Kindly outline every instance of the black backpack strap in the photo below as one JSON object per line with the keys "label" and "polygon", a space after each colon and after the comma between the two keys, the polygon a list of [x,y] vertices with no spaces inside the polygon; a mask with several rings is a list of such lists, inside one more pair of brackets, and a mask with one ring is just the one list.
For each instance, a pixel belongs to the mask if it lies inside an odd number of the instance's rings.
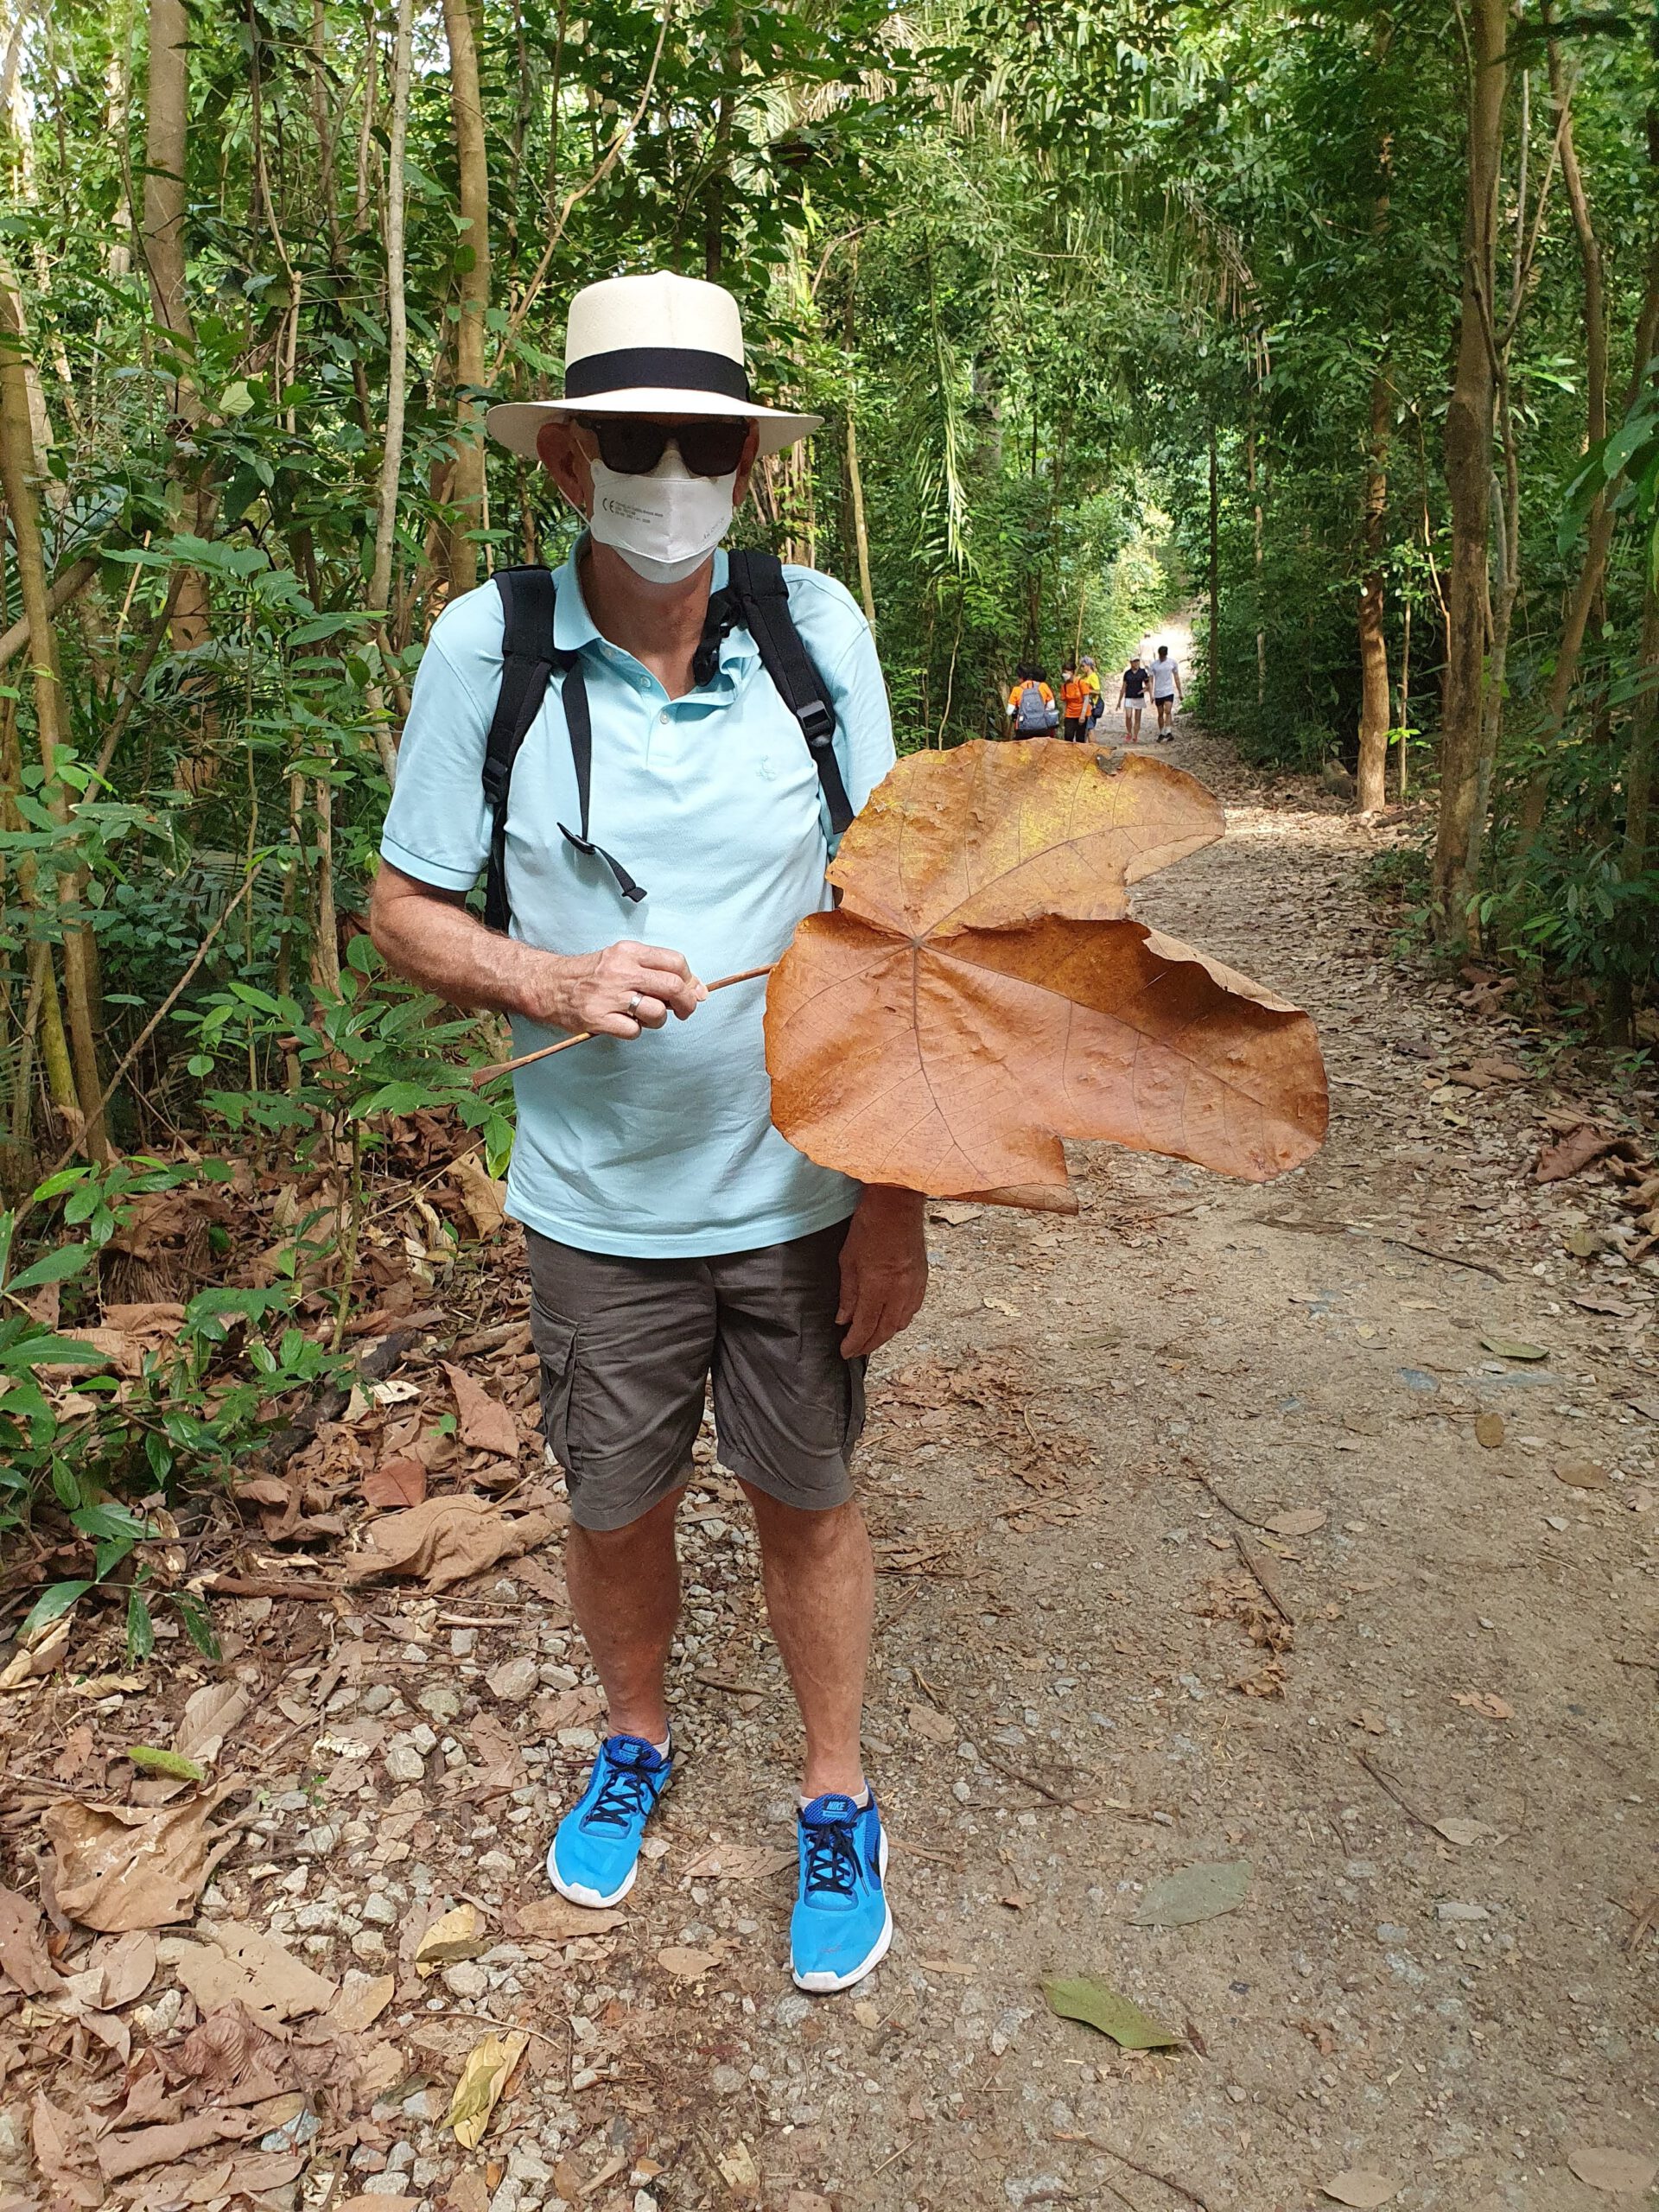
{"label": "black backpack strap", "polygon": [[552,573],[543,567],[518,567],[496,570],[493,579],[504,607],[503,673],[486,747],[481,780],[492,817],[484,919],[487,927],[505,933],[511,921],[505,866],[508,799],[514,762],[524,739],[540,709],[556,661],[554,643],[555,583]]}
{"label": "black backpack strap", "polygon": [[624,897],[636,903],[646,895],[621,864],[588,838],[593,728],[584,675],[578,655],[555,647],[556,585],[552,572],[538,566],[497,569],[493,579],[504,607],[503,674],[486,747],[481,779],[492,819],[484,918],[487,927],[505,933],[511,921],[505,866],[509,795],[516,757],[543,702],[550,677],[563,671],[562,690],[577,783],[582,833],[579,837],[560,823],[561,832],[575,849],[605,861]]}
{"label": "black backpack strap", "polygon": [[834,746],[836,718],[821,677],[801,639],[791,615],[781,562],[769,552],[739,550],[728,554],[729,588],[759,650],[766,671],[800,728],[817,768],[834,834],[839,836],[852,824],[854,814]]}
{"label": "black backpack strap", "polygon": [[600,858],[609,868],[623,897],[636,904],[647,894],[616,858],[591,841],[588,836],[592,758],[592,720],[584,671],[578,658],[571,656],[561,690],[575,768],[579,802],[581,832],[578,836],[561,822],[558,826],[569,843],[582,854]]}

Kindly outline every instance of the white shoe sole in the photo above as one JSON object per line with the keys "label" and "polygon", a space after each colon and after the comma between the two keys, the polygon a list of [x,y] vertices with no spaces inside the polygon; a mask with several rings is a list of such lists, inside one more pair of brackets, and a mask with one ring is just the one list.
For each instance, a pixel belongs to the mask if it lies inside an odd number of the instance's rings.
{"label": "white shoe sole", "polygon": [[[890,1948],[894,1926],[891,1908],[884,1896],[885,1923],[878,1940],[863,1961],[851,1969],[839,1975],[827,1971],[803,1974],[791,1967],[791,1978],[796,1986],[809,1993],[837,1993],[857,1985],[879,1965]],[[879,1867],[884,1885],[888,1864],[888,1840],[883,1829]]]}
{"label": "white shoe sole", "polygon": [[549,1878],[556,1891],[570,1903],[589,1909],[602,1910],[613,1906],[626,1896],[634,1885],[639,1869],[637,1860],[620,1886],[610,1894],[602,1894],[594,1890],[566,1880],[559,1874],[555,1859],[555,1847],[550,1847],[545,1866]]}

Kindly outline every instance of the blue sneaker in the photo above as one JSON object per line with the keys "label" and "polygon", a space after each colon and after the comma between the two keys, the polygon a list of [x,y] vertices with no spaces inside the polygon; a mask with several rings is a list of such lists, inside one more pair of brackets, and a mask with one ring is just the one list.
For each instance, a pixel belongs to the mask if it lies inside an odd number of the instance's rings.
{"label": "blue sneaker", "polygon": [[816,1798],[799,1812],[799,1889],[790,1926],[793,1982],[803,1990],[821,1993],[846,1990],[867,1976],[887,1954],[893,1936],[893,1917],[883,1891],[889,1848],[874,1798],[862,1808],[848,1795],[831,1793]]}
{"label": "blue sneaker", "polygon": [[645,1825],[671,1777],[673,1763],[645,1738],[623,1734],[607,1738],[597,1754],[586,1792],[560,1824],[549,1851],[546,1870],[556,1890],[571,1902],[594,1909],[614,1905],[633,1885]]}

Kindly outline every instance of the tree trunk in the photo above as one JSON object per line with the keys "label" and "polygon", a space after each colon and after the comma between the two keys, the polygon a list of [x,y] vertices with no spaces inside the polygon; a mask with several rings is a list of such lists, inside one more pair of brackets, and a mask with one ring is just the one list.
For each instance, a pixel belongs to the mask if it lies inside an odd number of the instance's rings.
{"label": "tree trunk", "polygon": [[[855,393],[850,383],[845,405],[845,465],[852,513],[861,596],[866,615],[874,630],[875,619],[863,484],[857,449]],[[856,302],[858,257],[855,246],[851,256],[843,317],[843,340],[849,364],[855,360]]]}
{"label": "tree trunk", "polygon": [[1217,429],[1213,418],[1209,425],[1208,445],[1207,597],[1208,606],[1209,711],[1212,726],[1219,710],[1219,564],[1218,468]]}
{"label": "tree trunk", "polygon": [[1489,575],[1491,467],[1496,401],[1493,340],[1499,175],[1508,70],[1505,50],[1509,16],[1506,0],[1470,0],[1468,109],[1460,313],[1457,358],[1444,435],[1444,457],[1452,518],[1452,558],[1448,585],[1448,638],[1440,760],[1441,780],[1432,881],[1436,931],[1454,946],[1466,942],[1475,889],[1468,867],[1478,799],[1491,609]]}
{"label": "tree trunk", "polygon": [[[27,334],[21,297],[9,270],[0,267],[0,479],[9,514],[23,611],[29,626],[38,744],[43,776],[43,798],[54,821],[67,836],[71,816],[59,757],[68,739],[55,635],[50,610],[35,486],[41,471],[32,438],[27,373]],[[66,916],[62,926],[63,961],[71,1052],[79,1099],[89,1107],[99,1100],[102,1088],[97,1055],[96,962],[89,929],[72,918],[80,897],[80,871],[65,867],[57,877],[57,896]],[[103,1160],[108,1153],[103,1114],[94,1110],[79,1135],[90,1159]]]}
{"label": "tree trunk", "polygon": [[[1548,747],[1563,728],[1591,615],[1602,589],[1617,522],[1605,493],[1599,496],[1590,512],[1586,547],[1580,569],[1568,594],[1540,737]],[[1634,359],[1627,405],[1635,402],[1648,363],[1659,346],[1659,239],[1649,255],[1643,293],[1634,339]],[[1548,805],[1551,763],[1548,753],[1529,776],[1520,808],[1516,859],[1517,870],[1528,855],[1543,823]],[[1600,298],[1600,257],[1592,229],[1580,232],[1587,327],[1592,296]],[[1604,351],[1599,399],[1586,377],[1586,443],[1595,443],[1606,434],[1606,368]],[[1563,167],[1577,224],[1581,184],[1575,197],[1572,181],[1577,168],[1567,169],[1563,145]],[[1604,329],[1605,310],[1599,309]]]}
{"label": "tree trunk", "polygon": [[455,457],[448,486],[448,502],[459,511],[448,534],[448,568],[451,594],[472,590],[478,579],[479,546],[470,533],[485,528],[485,457],[481,411],[472,395],[486,383],[485,320],[490,300],[489,201],[484,123],[475,41],[468,0],[443,0],[443,13],[450,57],[452,112],[458,153],[460,213],[465,230],[456,252],[460,280],[460,318],[455,332],[456,434]]}
{"label": "tree trunk", "polygon": [[[175,340],[173,414],[188,429],[196,424],[201,410],[194,379],[194,338],[187,292],[185,232],[189,54],[188,16],[183,0],[150,0],[145,151],[141,240],[156,320]],[[209,633],[209,606],[204,581],[195,571],[188,571],[175,600],[170,637],[175,652],[188,652],[203,645]],[[168,461],[169,474],[180,488],[181,527],[205,537],[211,520],[212,494],[205,481],[175,452]]]}
{"label": "tree trunk", "polygon": [[703,194],[704,276],[711,283],[722,282],[725,235],[731,187],[730,165],[734,109],[742,65],[744,29],[741,0],[729,0],[731,16],[724,59],[721,88],[717,103],[709,173]]}
{"label": "tree trunk", "polygon": [[[1639,662],[1647,679],[1637,703],[1625,776],[1626,810],[1620,874],[1626,887],[1640,882],[1651,864],[1652,822],[1656,776],[1659,772],[1659,587],[1649,564],[1644,597]],[[1621,1046],[1635,1043],[1632,969],[1648,947],[1652,911],[1631,897],[1623,902],[1621,933],[1625,941],[1626,960],[1614,969],[1610,983],[1608,1007],[1609,1041]]]}
{"label": "tree trunk", "polygon": [[[407,124],[411,69],[412,0],[398,0],[393,57],[385,212],[387,320],[389,340],[388,379],[382,457],[377,495],[375,543],[369,594],[369,606],[376,611],[380,657],[386,660],[393,652],[389,614],[405,416],[409,323],[405,290],[405,168]],[[367,702],[379,755],[389,783],[395,779],[397,753],[385,708],[383,687],[378,683],[368,689]]]}
{"label": "tree trunk", "polygon": [[1357,798],[1361,811],[1374,812],[1386,805],[1386,765],[1390,714],[1390,690],[1384,620],[1385,590],[1382,558],[1388,503],[1388,461],[1393,400],[1390,362],[1386,352],[1374,372],[1371,389],[1363,512],[1363,572],[1358,612],[1358,639],[1362,686],[1357,775]]}

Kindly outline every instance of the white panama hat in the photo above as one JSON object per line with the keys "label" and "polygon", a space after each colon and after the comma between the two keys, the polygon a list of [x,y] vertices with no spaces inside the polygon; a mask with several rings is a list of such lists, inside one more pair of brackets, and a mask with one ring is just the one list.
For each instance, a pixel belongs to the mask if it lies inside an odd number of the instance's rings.
{"label": "white panama hat", "polygon": [[740,311],[734,296],[716,284],[661,271],[611,278],[583,288],[570,302],[567,327],[564,396],[557,400],[501,404],[487,410],[488,433],[518,455],[535,461],[538,432],[545,421],[602,414],[751,418],[759,424],[760,455],[778,453],[821,425],[822,416],[784,412],[759,404],[750,395]]}

